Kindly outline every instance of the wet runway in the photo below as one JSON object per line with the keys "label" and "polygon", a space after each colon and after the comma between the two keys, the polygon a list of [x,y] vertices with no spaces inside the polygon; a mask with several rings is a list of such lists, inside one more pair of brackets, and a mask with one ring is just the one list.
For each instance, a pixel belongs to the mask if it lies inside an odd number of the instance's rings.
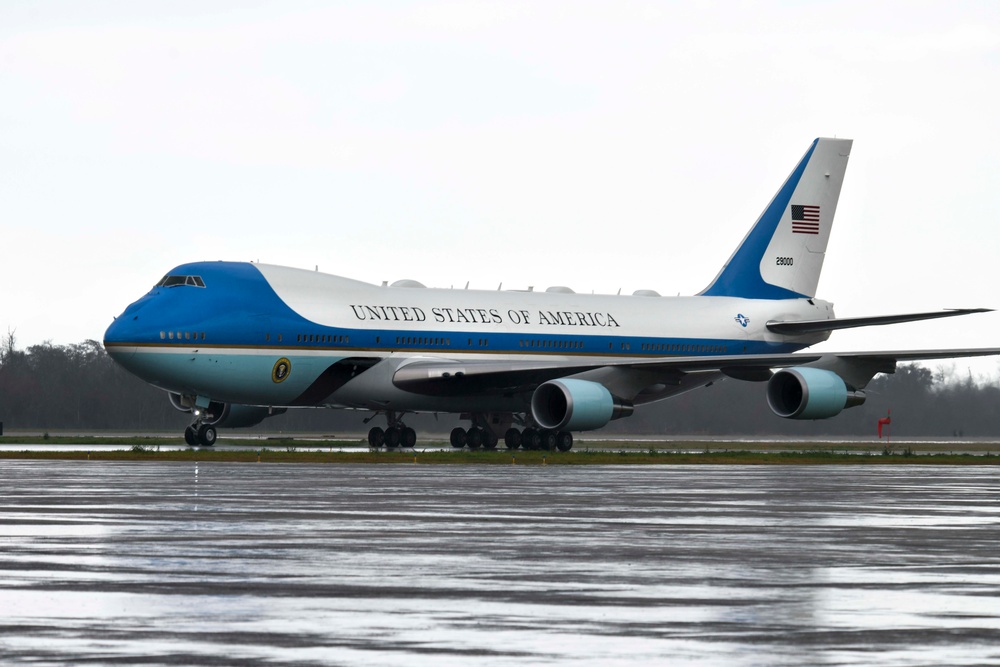
{"label": "wet runway", "polygon": [[645,467],[204,464],[2,460],[0,472],[0,664],[276,665],[685,665],[976,665],[1000,663],[1000,475],[994,467],[861,466]]}

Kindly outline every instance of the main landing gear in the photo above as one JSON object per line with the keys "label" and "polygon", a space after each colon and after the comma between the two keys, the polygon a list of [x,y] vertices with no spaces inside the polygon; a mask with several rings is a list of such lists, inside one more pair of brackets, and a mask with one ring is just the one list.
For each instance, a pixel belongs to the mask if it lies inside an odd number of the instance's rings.
{"label": "main landing gear", "polygon": [[387,412],[388,427],[384,430],[379,427],[372,427],[368,434],[368,442],[370,447],[377,448],[384,446],[390,450],[398,447],[411,448],[415,446],[417,437],[414,429],[404,425],[401,420],[402,415],[392,412]]}
{"label": "main landing gear", "polygon": [[520,448],[527,450],[536,450],[551,451],[555,449],[564,452],[569,451],[573,445],[573,434],[568,431],[554,431],[529,427],[522,431],[512,427],[505,432],[504,441],[507,449],[514,450]]}
{"label": "main landing gear", "polygon": [[404,447],[411,448],[415,446],[417,436],[415,430],[409,427],[401,426],[391,426],[384,430],[379,427],[374,427],[369,431],[368,438],[369,445],[376,448],[384,446],[388,448]]}
{"label": "main landing gear", "polygon": [[[494,420],[493,415],[464,413],[463,419],[472,419],[473,425],[469,428],[455,427],[450,434],[450,445],[456,449],[467,447],[472,450],[496,450],[500,441],[497,432],[507,426],[503,441],[508,451],[517,449],[550,451],[557,450],[564,452],[569,451],[573,445],[573,434],[568,431],[556,431],[531,427],[521,429],[510,426],[514,420],[510,414],[500,415]],[[371,448],[381,448],[394,449],[398,447],[411,448],[415,446],[417,438],[415,430],[402,424],[402,413],[385,412],[389,426],[385,429],[376,426],[370,429],[368,435],[368,443]],[[373,415],[365,420],[366,424],[377,415]]]}
{"label": "main landing gear", "polygon": [[527,450],[550,450],[569,451],[573,445],[573,435],[568,431],[557,431],[527,427],[522,430],[512,425],[516,421],[523,423],[523,419],[511,414],[498,415],[474,413],[464,417],[472,419],[473,426],[467,430],[460,427],[453,429],[450,435],[450,443],[455,449],[467,446],[471,449],[496,449],[499,440],[496,433],[502,431],[504,426],[508,426],[504,434],[503,442],[508,450],[514,450],[522,447]]}
{"label": "main landing gear", "polygon": [[499,440],[496,434],[489,428],[484,428],[477,426],[473,426],[467,430],[460,427],[453,429],[450,435],[450,444],[456,448],[461,448],[467,446],[472,450],[476,450],[481,448],[489,450],[496,449]]}

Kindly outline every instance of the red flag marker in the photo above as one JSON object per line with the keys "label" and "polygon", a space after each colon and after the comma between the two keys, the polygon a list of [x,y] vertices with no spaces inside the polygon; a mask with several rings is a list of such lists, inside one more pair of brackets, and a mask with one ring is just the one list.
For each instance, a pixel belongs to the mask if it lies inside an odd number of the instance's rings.
{"label": "red flag marker", "polygon": [[[878,436],[881,440],[882,436],[883,425],[887,426],[891,424],[891,410],[887,411],[888,416],[884,418],[880,418],[878,421]],[[887,430],[886,437],[889,438],[888,428]]]}

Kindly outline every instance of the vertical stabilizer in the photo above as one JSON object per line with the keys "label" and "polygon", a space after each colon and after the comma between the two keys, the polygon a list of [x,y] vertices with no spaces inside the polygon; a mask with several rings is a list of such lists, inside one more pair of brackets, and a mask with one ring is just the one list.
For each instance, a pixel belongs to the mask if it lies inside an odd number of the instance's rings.
{"label": "vertical stabilizer", "polygon": [[767,299],[801,298],[815,296],[837,204],[853,140],[820,138],[815,140],[713,282],[701,294],[707,296],[728,296]]}

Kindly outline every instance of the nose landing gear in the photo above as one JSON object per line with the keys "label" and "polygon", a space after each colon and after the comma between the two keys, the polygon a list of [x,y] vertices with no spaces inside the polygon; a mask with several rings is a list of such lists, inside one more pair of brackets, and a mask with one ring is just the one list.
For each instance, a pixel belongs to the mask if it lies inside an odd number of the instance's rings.
{"label": "nose landing gear", "polygon": [[217,437],[217,431],[214,426],[196,421],[185,429],[184,437],[187,444],[192,447],[199,446],[212,446],[216,443]]}

